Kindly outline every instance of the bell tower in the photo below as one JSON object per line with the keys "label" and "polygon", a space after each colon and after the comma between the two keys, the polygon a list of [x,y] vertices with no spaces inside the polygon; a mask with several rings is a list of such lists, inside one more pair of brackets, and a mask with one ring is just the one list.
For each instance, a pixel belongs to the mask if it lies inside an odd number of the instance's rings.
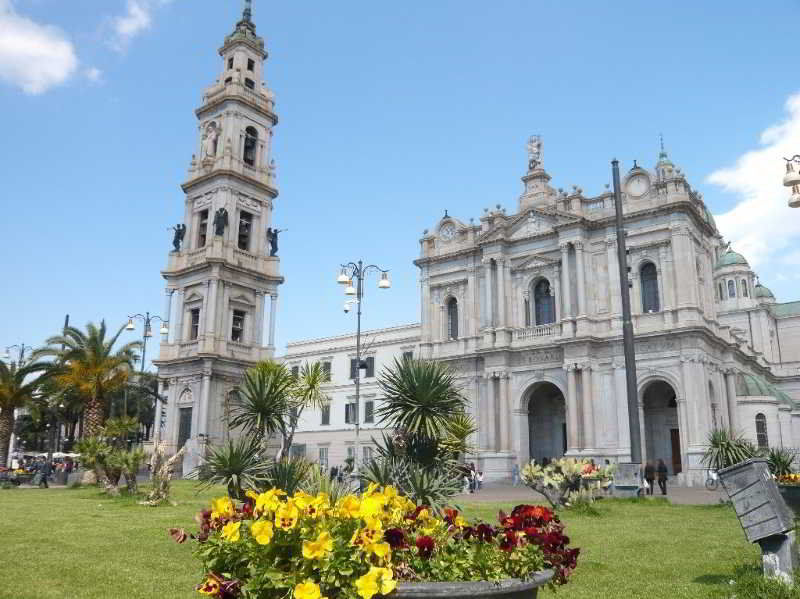
{"label": "bell tower", "polygon": [[283,283],[277,251],[277,233],[273,234],[272,211],[278,192],[271,150],[272,128],[278,123],[273,95],[265,84],[265,42],[256,32],[250,0],[245,0],[243,15],[220,49],[221,74],[215,83],[205,90],[202,103],[195,111],[198,121],[197,147],[190,164],[187,180],[181,186],[185,196],[185,222],[173,228],[175,235],[167,266],[161,273],[166,281],[165,319],[169,319],[169,334],[163,336],[157,366],[166,404],[156,418],[157,438],[167,442],[172,453],[189,441],[189,448],[200,449],[204,443],[220,443],[228,438],[227,420],[232,392],[247,368],[274,355],[275,319],[279,285]]}

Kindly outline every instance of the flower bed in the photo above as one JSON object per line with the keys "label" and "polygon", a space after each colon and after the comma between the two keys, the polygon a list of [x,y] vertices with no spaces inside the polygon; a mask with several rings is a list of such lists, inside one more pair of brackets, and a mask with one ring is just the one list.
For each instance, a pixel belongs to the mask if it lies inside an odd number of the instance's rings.
{"label": "flower bed", "polygon": [[316,599],[340,597],[368,599],[393,592],[399,582],[441,582],[492,581],[530,578],[538,571],[552,568],[555,572],[551,584],[564,584],[575,566],[579,550],[569,548],[563,525],[551,510],[541,506],[519,505],[509,514],[500,513],[499,524],[469,523],[455,510],[447,509],[440,518],[423,506],[417,506],[390,487],[380,490],[373,484],[363,496],[347,495],[332,506],[325,494],[312,496],[300,491],[291,497],[276,489],[261,493],[248,492],[248,501],[238,505],[226,497],[214,500],[211,509],[198,514],[199,534],[191,536],[182,529],[170,529],[171,536],[182,543],[190,536],[198,542],[195,552],[207,576],[196,590],[211,597],[254,599],[275,598]]}

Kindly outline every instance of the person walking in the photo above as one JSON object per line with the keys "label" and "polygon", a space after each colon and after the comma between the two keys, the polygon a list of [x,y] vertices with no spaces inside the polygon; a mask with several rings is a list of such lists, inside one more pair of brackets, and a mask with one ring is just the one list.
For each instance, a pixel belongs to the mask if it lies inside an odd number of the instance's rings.
{"label": "person walking", "polygon": [[512,467],[512,486],[518,486],[520,481],[520,471],[518,463],[514,463]]}
{"label": "person walking", "polygon": [[477,474],[476,478],[477,484],[477,489],[480,490],[482,489],[483,479],[483,473],[484,472],[480,471]]}
{"label": "person walking", "polygon": [[644,477],[647,484],[646,495],[653,495],[653,489],[655,482],[655,478],[656,470],[654,466],[652,461],[647,461],[644,470]]}
{"label": "person walking", "polygon": [[659,459],[657,466],[657,476],[658,482],[662,495],[667,495],[667,484],[668,470],[663,459]]}
{"label": "person walking", "polygon": [[48,482],[48,478],[51,473],[51,465],[49,461],[45,460],[41,467],[40,472],[39,488],[49,488]]}

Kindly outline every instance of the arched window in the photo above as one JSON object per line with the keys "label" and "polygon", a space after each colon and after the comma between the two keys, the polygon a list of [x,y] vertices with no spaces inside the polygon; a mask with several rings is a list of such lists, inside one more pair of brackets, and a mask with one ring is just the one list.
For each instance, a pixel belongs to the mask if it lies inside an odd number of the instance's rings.
{"label": "arched window", "polygon": [[640,272],[642,307],[642,311],[646,313],[651,312],[658,312],[660,309],[658,289],[658,276],[656,268],[653,263],[649,262],[642,266]]}
{"label": "arched window", "polygon": [[534,288],[534,303],[535,325],[545,325],[555,322],[555,305],[554,298],[551,292],[550,284],[547,279],[540,279]]}
{"label": "arched window", "polygon": [[755,418],[756,432],[757,444],[759,449],[768,449],[769,447],[766,418],[763,413],[758,413]]}
{"label": "arched window", "polygon": [[252,127],[247,127],[245,131],[244,152],[243,159],[246,164],[254,168],[256,161],[256,153],[257,149],[258,133],[256,129]]}
{"label": "arched window", "polygon": [[448,339],[457,339],[459,334],[458,327],[458,304],[456,298],[450,298],[447,302],[447,329]]}
{"label": "arched window", "polygon": [[747,282],[744,278],[740,282],[742,296],[744,297],[748,297],[748,287]]}
{"label": "arched window", "polygon": [[728,280],[727,284],[728,288],[728,294],[730,298],[735,298],[736,296],[736,288],[734,280]]}

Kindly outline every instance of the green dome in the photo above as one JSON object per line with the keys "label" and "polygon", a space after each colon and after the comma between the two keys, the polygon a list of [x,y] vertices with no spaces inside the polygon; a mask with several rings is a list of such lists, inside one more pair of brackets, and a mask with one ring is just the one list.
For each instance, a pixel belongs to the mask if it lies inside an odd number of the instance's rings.
{"label": "green dome", "polygon": [[770,289],[760,284],[756,284],[754,291],[754,296],[757,298],[763,298],[776,299]]}
{"label": "green dome", "polygon": [[762,377],[758,375],[752,375],[743,373],[739,373],[735,381],[736,392],[737,396],[770,396],[790,407],[794,407],[794,402],[790,396],[767,381]]}
{"label": "green dome", "polygon": [[714,269],[718,269],[726,266],[739,265],[749,266],[747,260],[740,254],[729,249],[719,260],[716,265]]}

